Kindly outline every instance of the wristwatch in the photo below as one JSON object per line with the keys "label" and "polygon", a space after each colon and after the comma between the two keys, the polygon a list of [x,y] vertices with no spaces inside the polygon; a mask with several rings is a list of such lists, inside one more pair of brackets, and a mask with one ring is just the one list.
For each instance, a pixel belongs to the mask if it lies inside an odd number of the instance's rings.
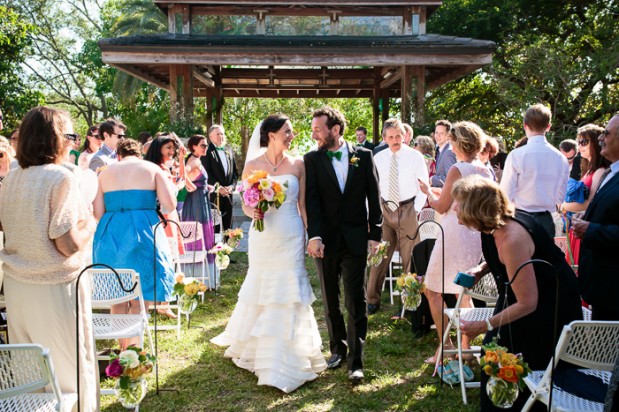
{"label": "wristwatch", "polygon": [[494,328],[490,322],[490,320],[488,319],[485,320],[487,327],[487,331],[492,331]]}

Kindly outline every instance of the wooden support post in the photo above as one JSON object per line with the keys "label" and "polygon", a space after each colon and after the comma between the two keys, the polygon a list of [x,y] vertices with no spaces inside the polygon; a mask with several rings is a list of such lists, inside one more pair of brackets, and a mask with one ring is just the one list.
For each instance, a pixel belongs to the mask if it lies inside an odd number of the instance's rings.
{"label": "wooden support post", "polygon": [[413,14],[414,12],[412,7],[404,7],[402,10],[403,14],[402,27],[402,34],[405,35],[412,35],[413,33]]}
{"label": "wooden support post", "polygon": [[182,14],[182,34],[191,34],[191,12],[190,5],[183,5],[181,10]]}
{"label": "wooden support post", "polygon": [[419,24],[418,35],[422,35],[426,34],[426,30],[427,12],[427,8],[424,6],[422,6],[419,15]]}
{"label": "wooden support post", "polygon": [[373,143],[377,145],[380,140],[380,115],[381,113],[379,104],[382,98],[381,93],[380,84],[382,80],[381,71],[381,67],[376,67],[374,70],[374,85],[372,102],[373,116],[372,118],[373,122]]}
{"label": "wooden support post", "polygon": [[182,65],[182,84],[182,109],[183,115],[186,119],[190,119],[193,114],[193,65]]}
{"label": "wooden support post", "polygon": [[223,92],[221,85],[220,85],[215,89],[215,93],[217,105],[215,110],[214,117],[215,123],[220,124],[224,123],[223,122],[222,113],[222,108],[224,103]]}
{"label": "wooden support post", "polygon": [[342,12],[339,10],[328,10],[327,12],[331,14],[330,19],[330,35],[339,35],[339,14]]}
{"label": "wooden support post", "polygon": [[214,92],[213,94],[214,89],[207,89],[206,98],[206,102],[205,125],[206,129],[211,128],[209,127],[213,125],[213,112]]}
{"label": "wooden support post", "polygon": [[168,31],[171,35],[176,33],[176,19],[175,8],[174,4],[169,4],[168,7]]}
{"label": "wooden support post", "polygon": [[[389,97],[389,90],[385,89],[384,89],[382,90],[381,91],[382,97],[381,126],[379,129],[382,128],[382,124],[387,120],[389,119],[390,110]],[[381,133],[380,130],[379,133]]]}
{"label": "wooden support post", "polygon": [[170,113],[169,117],[171,122],[178,120],[178,91],[177,70],[177,66],[173,64],[169,65],[170,81],[169,87],[170,105]]}
{"label": "wooden support post", "polygon": [[425,66],[416,66],[416,92],[415,123],[417,126],[421,126],[425,125],[425,93],[426,89],[425,80]]}
{"label": "wooden support post", "polygon": [[401,91],[401,120],[406,123],[410,123],[412,116],[412,110],[411,106],[412,100],[412,78],[414,74],[413,70],[413,66],[402,66]]}

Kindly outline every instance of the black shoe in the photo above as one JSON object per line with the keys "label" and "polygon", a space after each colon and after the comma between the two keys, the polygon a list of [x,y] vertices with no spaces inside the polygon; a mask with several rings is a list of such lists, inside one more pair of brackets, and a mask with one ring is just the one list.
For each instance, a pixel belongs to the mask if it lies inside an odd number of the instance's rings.
{"label": "black shoe", "polygon": [[368,314],[375,314],[380,308],[380,303],[376,304],[368,304],[367,307]]}
{"label": "black shoe", "polygon": [[364,378],[364,375],[362,369],[358,369],[353,371],[348,371],[348,377],[352,384],[355,385],[361,383]]}
{"label": "black shoe", "polygon": [[341,366],[344,356],[339,354],[333,354],[330,359],[327,360],[327,368],[330,369],[335,369]]}

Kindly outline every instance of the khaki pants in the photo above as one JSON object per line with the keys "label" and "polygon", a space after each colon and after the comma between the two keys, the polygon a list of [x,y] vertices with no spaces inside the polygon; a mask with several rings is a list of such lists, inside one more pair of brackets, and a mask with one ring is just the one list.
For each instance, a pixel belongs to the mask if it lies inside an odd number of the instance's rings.
{"label": "khaki pants", "polygon": [[401,257],[404,272],[410,272],[412,251],[418,241],[409,239],[407,236],[413,237],[418,227],[417,214],[414,208],[414,202],[410,202],[400,206],[394,211],[389,210],[384,202],[382,205],[383,221],[382,232],[382,240],[389,242],[386,258],[377,266],[372,266],[370,270],[370,275],[367,285],[367,300],[369,304],[379,304],[381,299],[381,293],[386,274],[394,252],[397,248]]}
{"label": "khaki pants", "polygon": [[[49,349],[57,380],[63,393],[77,393],[76,365],[75,304],[76,295],[75,291],[76,281],[58,284],[27,284],[6,276],[4,280],[10,343],[35,343]],[[99,411],[99,393],[98,370],[92,326],[92,315],[90,299],[91,293],[89,278],[85,275],[80,279],[79,304],[81,325],[80,330],[80,412]]]}

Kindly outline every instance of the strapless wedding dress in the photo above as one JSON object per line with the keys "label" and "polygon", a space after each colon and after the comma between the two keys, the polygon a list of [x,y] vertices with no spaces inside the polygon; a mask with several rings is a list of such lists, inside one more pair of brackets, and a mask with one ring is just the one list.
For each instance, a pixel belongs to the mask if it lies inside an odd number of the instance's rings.
{"label": "strapless wedding dress", "polygon": [[326,362],[321,352],[322,343],[311,304],[315,299],[305,267],[305,231],[297,206],[299,187],[298,179],[293,175],[271,176],[280,183],[288,182],[287,198],[279,209],[269,209],[264,215],[264,232],[258,232],[252,228],[249,235],[249,269],[238,296],[237,304],[224,332],[210,341],[216,344],[228,347],[224,356],[232,358],[236,365],[255,373],[258,377],[258,385],[274,386],[287,393],[295,390],[305,382],[315,379],[318,373],[326,369]]}

